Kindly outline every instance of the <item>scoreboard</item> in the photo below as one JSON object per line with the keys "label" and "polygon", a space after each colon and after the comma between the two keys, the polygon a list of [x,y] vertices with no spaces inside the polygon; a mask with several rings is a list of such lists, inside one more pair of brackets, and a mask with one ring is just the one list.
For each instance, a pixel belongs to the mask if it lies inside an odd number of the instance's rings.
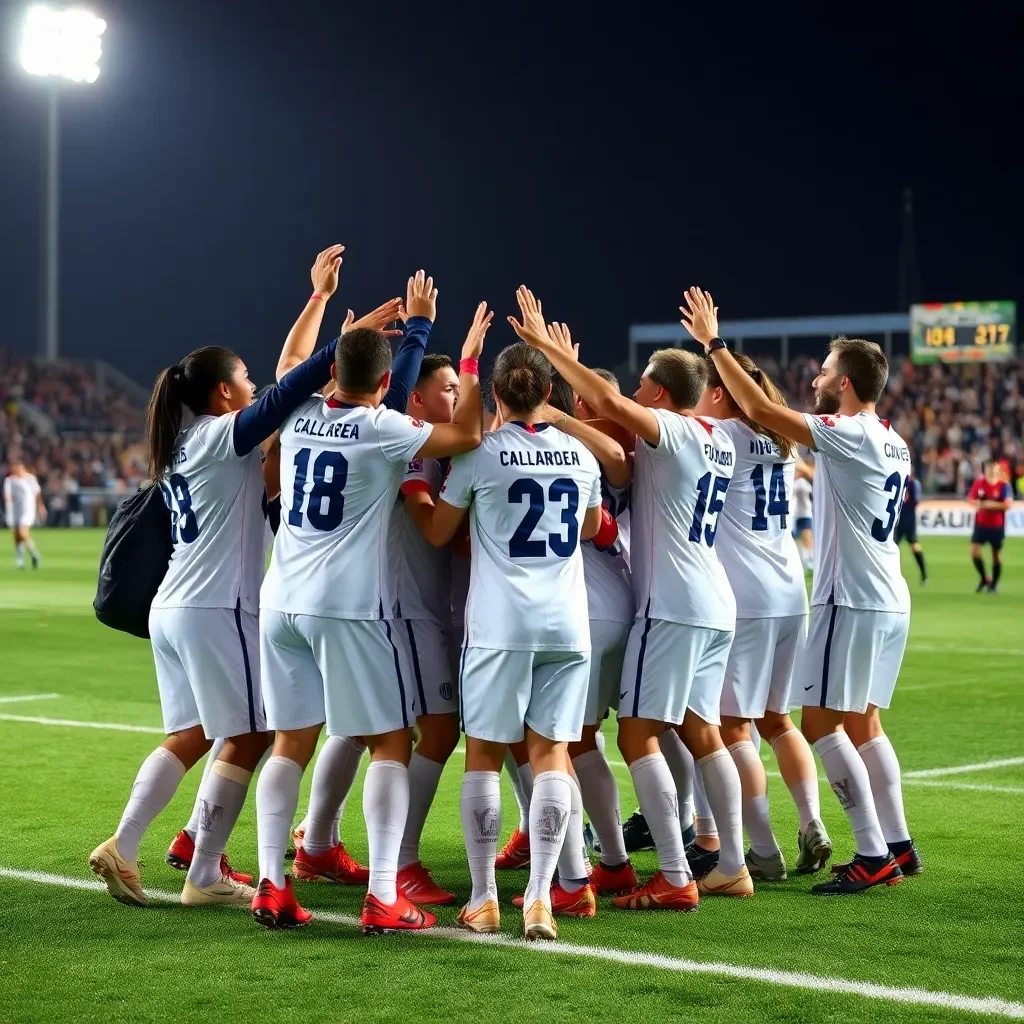
{"label": "scoreboard", "polygon": [[1011,301],[967,302],[921,304],[911,306],[911,355],[913,363],[954,362],[1007,362],[1016,358],[1016,304]]}

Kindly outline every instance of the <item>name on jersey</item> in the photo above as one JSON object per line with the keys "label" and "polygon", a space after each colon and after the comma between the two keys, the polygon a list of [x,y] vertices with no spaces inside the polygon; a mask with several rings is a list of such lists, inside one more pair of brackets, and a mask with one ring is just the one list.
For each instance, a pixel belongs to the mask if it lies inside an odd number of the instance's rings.
{"label": "name on jersey", "polygon": [[704,449],[705,457],[714,464],[731,467],[734,463],[734,453],[730,451],[723,451],[709,444],[704,444]]}
{"label": "name on jersey", "polygon": [[359,439],[359,427],[358,423],[342,422],[327,422],[310,418],[299,417],[296,421],[294,431],[296,433],[314,437],[347,439]]}
{"label": "name on jersey", "polygon": [[187,460],[184,446],[177,451],[172,453],[172,466],[176,467],[186,462]]}
{"label": "name on jersey", "polygon": [[908,448],[905,446],[900,446],[888,443],[885,443],[884,450],[886,457],[900,461],[907,462],[911,461]]}
{"label": "name on jersey", "polygon": [[558,451],[515,451],[501,450],[499,454],[501,466],[580,466],[580,461],[578,453],[570,450]]}
{"label": "name on jersey", "polygon": [[780,452],[778,447],[774,442],[767,438],[758,437],[750,440],[749,454],[780,457]]}

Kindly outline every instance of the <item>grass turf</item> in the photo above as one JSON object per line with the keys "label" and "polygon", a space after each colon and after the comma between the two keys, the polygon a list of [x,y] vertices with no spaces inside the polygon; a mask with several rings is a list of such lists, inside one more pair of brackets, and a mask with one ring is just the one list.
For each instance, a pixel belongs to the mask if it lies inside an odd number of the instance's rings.
{"label": "grass turf", "polygon": [[[124,908],[101,893],[0,876],[0,1017],[9,1021],[125,1021],[282,1019],[364,1021],[585,1019],[646,1022],[693,1014],[702,1021],[977,1020],[975,1013],[679,970],[421,936],[362,939],[351,925],[322,919],[301,933],[266,933],[240,911]],[[697,915],[613,912],[605,900],[593,921],[560,921],[560,938],[571,944],[983,997],[1024,999],[1024,898],[1018,856],[1024,837],[1024,764],[907,781],[904,800],[927,872],[897,887],[838,901],[811,897],[809,877],[760,887],[751,901],[706,900]],[[160,717],[149,645],[99,626],[90,611],[101,534],[90,531],[39,532],[45,562],[40,573],[16,573],[7,554],[0,563],[0,697],[56,692],[56,699],[0,704],[0,767],[4,781],[0,867],[90,879],[85,858],[115,827],[139,763],[160,739],[156,735],[15,721],[9,715],[159,727]],[[1022,757],[1024,576],[1018,577],[1024,542],[1009,542],[1001,595],[977,595],[964,540],[925,538],[931,581],[922,589],[908,555],[906,570],[915,599],[911,639],[896,698],[885,720],[906,772]],[[437,880],[465,897],[469,884],[458,813],[459,756],[447,768],[424,836],[423,853]],[[176,893],[184,878],[163,863],[164,848],[189,815],[199,775],[195,771],[149,831],[142,846],[145,886]],[[306,908],[356,917],[362,900],[360,890],[306,884],[298,892]],[[769,780],[776,833],[791,864],[795,857],[796,816],[783,783]],[[237,866],[255,871],[254,809],[251,796],[229,847]],[[851,851],[850,834],[837,802],[822,784],[823,815],[842,859]],[[363,860],[366,850],[358,783],[342,822],[345,842]],[[515,937],[520,919],[509,901],[525,882],[525,872],[499,874],[506,934]],[[626,768],[616,767],[626,814],[635,804]],[[504,835],[514,824],[515,802],[504,789]],[[653,852],[634,858],[641,875],[654,870]],[[441,924],[452,925],[456,908],[440,911]]]}

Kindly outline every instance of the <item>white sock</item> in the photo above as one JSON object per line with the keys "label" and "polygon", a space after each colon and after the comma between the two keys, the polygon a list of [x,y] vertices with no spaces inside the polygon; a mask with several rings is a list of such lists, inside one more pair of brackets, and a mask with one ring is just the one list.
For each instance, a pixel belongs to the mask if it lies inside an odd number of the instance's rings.
{"label": "white sock", "polygon": [[141,840],[145,831],[160,812],[168,805],[186,772],[184,765],[172,752],[163,747],[158,747],[148,756],[140,767],[132,788],[131,795],[125,808],[115,836],[122,857],[129,861],[136,861]]}
{"label": "white sock", "polygon": [[588,884],[591,866],[585,852],[585,845],[583,835],[583,803],[580,788],[572,775],[567,773],[570,785],[570,812],[562,848],[557,861],[559,883],[567,892],[574,892]]}
{"label": "white sock", "polygon": [[694,825],[694,762],[693,757],[675,730],[670,728],[663,732],[659,738],[659,744],[675,783],[678,797],[680,826],[683,832]]}
{"label": "white sock", "polygon": [[727,747],[740,777],[742,797],[742,824],[749,838],[752,851],[760,856],[768,857],[780,852],[770,824],[766,774],[753,742],[741,741]]}
{"label": "white sock", "polygon": [[17,567],[24,567],[24,542],[17,542],[15,549],[15,562]]}
{"label": "white sock", "polygon": [[888,844],[910,841],[903,803],[900,764],[891,743],[886,735],[881,735],[859,747],[858,751],[867,769],[876,810],[884,838]]}
{"label": "white sock", "polygon": [[[804,831],[813,820],[821,820],[820,804],[818,780],[815,772],[809,776],[786,783],[798,812],[800,832]],[[777,736],[772,743],[773,752],[784,738],[788,742],[806,742],[799,730],[792,728]],[[794,738],[790,738],[792,733]]]}
{"label": "white sock", "polygon": [[37,558],[39,554],[38,550],[32,538],[29,538],[24,544],[26,549],[33,558]]}
{"label": "white sock", "polygon": [[468,771],[463,776],[460,798],[460,812],[467,855],[472,881],[472,890],[469,902],[470,908],[475,910],[487,900],[498,900],[495,872],[495,863],[501,816],[500,774],[496,772]]}
{"label": "white sock", "polygon": [[393,904],[397,898],[396,883],[398,856],[409,808],[409,780],[406,766],[397,761],[381,760],[371,762],[367,769],[363,790],[363,809],[368,838],[370,874],[368,892],[386,904]]}
{"label": "white sock", "polygon": [[606,758],[600,750],[593,750],[580,755],[572,761],[584,804],[601,845],[601,862],[609,867],[617,867],[627,862],[628,858],[621,829],[621,818],[619,794],[616,782]]}
{"label": "white sock", "polygon": [[409,785],[409,811],[399,854],[398,866],[400,870],[420,861],[420,841],[423,828],[438,787],[445,766],[413,752],[408,769]]}
{"label": "white sock", "polygon": [[744,865],[743,834],[742,791],[737,767],[726,749],[719,749],[697,761],[704,787],[719,833],[720,847],[718,867],[725,874],[730,876],[740,872]]}
{"label": "white sock", "polygon": [[189,820],[183,830],[195,841],[200,824],[201,804],[201,796],[204,784],[207,780],[213,765],[224,746],[224,739],[220,738],[214,740],[205,763],[200,783]]}
{"label": "white sock", "polygon": [[750,741],[753,746],[756,753],[760,754],[761,741],[761,737],[756,727],[756,722],[751,722],[749,727],[750,735]]}
{"label": "white sock", "polygon": [[606,740],[599,728],[595,735],[595,742],[598,750],[604,753],[606,748]]}
{"label": "white sock", "polygon": [[854,835],[856,851],[863,856],[878,857],[888,853],[875,808],[867,768],[845,731],[839,730],[816,741],[813,746],[821,761],[827,777],[850,823]]}
{"label": "white sock", "polygon": [[317,855],[329,852],[337,842],[336,829],[341,807],[353,784],[365,746],[361,741],[341,736],[332,736],[327,739],[318,756],[314,767],[302,846],[306,854]]}
{"label": "white sock", "polygon": [[259,775],[256,790],[257,830],[259,870],[259,880],[267,879],[279,889],[284,886],[284,860],[292,822],[296,812],[303,769],[291,759],[274,755],[269,758]]}
{"label": "white sock", "polygon": [[[520,817],[518,828],[524,835],[528,834],[529,824],[529,813],[530,795],[532,791],[533,775],[528,762],[524,764],[522,770],[517,766],[511,751],[507,750],[504,762],[519,809]],[[526,781],[524,786],[524,776]]]}
{"label": "white sock", "polygon": [[242,809],[253,773],[218,760],[200,786],[199,801],[201,805],[200,826],[196,836],[194,856],[186,879],[197,887],[205,887],[218,881],[221,876],[220,864],[227,842]]}
{"label": "white sock", "polygon": [[691,880],[683,845],[678,813],[678,798],[673,778],[662,753],[647,754],[631,763],[629,767],[640,807],[657,848],[660,869],[671,885],[684,886]]}
{"label": "white sock", "polygon": [[696,818],[695,822],[698,838],[704,836],[717,839],[719,835],[712,808],[706,793],[705,781],[701,772],[698,770],[693,773],[693,788],[695,812]]}
{"label": "white sock", "polygon": [[554,872],[565,838],[571,812],[572,798],[571,777],[565,771],[546,771],[534,779],[530,810],[530,877],[524,900],[524,907],[528,908],[539,898],[550,907],[550,887]]}

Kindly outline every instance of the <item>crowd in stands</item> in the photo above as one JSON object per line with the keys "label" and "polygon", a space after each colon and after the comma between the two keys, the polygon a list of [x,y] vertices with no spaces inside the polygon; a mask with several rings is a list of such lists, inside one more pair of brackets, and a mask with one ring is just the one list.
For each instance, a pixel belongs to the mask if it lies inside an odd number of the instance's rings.
{"label": "crowd in stands", "polygon": [[[113,385],[99,382],[89,366],[67,360],[49,364],[0,349],[0,480],[6,473],[11,456],[20,454],[40,481],[52,521],[63,524],[83,521],[82,490],[106,492],[113,496],[135,490],[146,477],[146,451],[143,443],[144,403]],[[965,496],[987,458],[999,458],[1017,496],[1024,496],[1024,393],[1021,364],[914,366],[907,358],[893,359],[887,392],[878,409],[911,446],[917,475],[926,494]],[[795,408],[813,409],[812,382],[821,365],[816,359],[802,357],[781,368],[772,358],[756,355],[760,365],[776,379]]]}

